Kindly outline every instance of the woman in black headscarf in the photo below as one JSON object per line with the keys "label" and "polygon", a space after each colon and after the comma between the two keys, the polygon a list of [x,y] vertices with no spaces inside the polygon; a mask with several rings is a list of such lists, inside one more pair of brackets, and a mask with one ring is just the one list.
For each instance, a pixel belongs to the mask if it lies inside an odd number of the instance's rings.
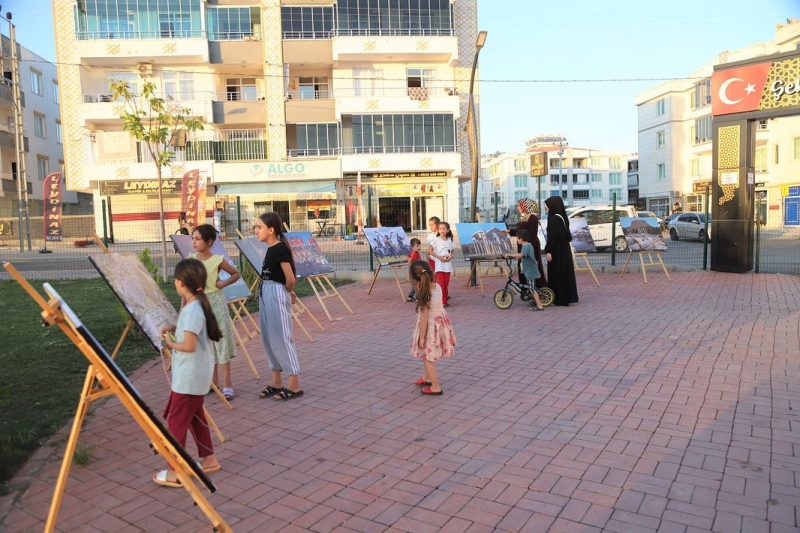
{"label": "woman in black headscarf", "polygon": [[[521,229],[528,230],[530,242],[532,245],[540,276],[535,282],[536,287],[542,288],[548,286],[544,271],[541,255],[541,244],[539,238],[539,217],[540,211],[537,202],[529,198],[525,198],[518,201],[519,220],[515,230],[510,231],[511,236],[515,236],[517,231]],[[518,268],[520,283],[525,284],[528,282],[522,272],[520,259],[518,263]],[[517,248],[517,252],[521,251],[522,246],[518,243]]]}
{"label": "woman in black headscarf", "polygon": [[578,303],[578,297],[573,258],[570,244],[572,237],[569,228],[569,224],[562,198],[558,195],[546,199],[545,204],[548,211],[547,240],[545,248],[546,257],[548,264],[548,274],[549,286],[555,293],[554,306],[567,306],[571,303]]}

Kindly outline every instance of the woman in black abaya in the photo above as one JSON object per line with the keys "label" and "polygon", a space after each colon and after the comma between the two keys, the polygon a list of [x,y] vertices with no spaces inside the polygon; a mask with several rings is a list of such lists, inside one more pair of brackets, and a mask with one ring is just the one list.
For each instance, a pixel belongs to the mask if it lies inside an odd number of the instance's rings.
{"label": "woman in black abaya", "polygon": [[567,306],[571,303],[578,303],[578,295],[571,246],[572,237],[569,228],[569,224],[562,198],[558,195],[546,199],[545,204],[548,211],[547,238],[545,250],[548,267],[548,284],[555,294],[554,306]]}

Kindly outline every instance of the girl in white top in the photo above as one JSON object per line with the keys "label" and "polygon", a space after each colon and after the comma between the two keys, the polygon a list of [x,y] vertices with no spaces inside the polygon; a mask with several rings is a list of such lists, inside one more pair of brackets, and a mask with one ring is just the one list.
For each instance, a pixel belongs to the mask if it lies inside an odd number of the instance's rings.
{"label": "girl in white top", "polygon": [[452,260],[455,250],[452,231],[448,222],[439,222],[437,237],[433,240],[429,254],[433,259],[434,263],[435,280],[442,290],[442,299],[444,307],[449,307],[449,294],[448,290],[450,277],[453,270]]}
{"label": "girl in white top", "polygon": [[[438,235],[438,228],[441,221],[438,217],[434,216],[429,219],[429,233],[426,240],[428,247],[429,253],[432,249],[433,242]],[[428,261],[431,269],[435,271],[435,264],[433,258],[429,254]]]}

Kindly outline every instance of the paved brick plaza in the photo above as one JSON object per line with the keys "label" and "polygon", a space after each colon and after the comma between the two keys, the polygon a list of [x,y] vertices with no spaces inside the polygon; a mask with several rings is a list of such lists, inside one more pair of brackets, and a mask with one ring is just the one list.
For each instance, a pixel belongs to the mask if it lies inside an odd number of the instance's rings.
{"label": "paved brick plaza", "polygon": [[[287,402],[257,399],[268,369],[257,338],[247,344],[263,377],[256,382],[241,356],[234,360],[234,382],[238,396],[229,412],[212,396],[206,404],[228,440],[217,449],[223,470],[209,475],[219,488],[209,499],[236,532],[351,531],[553,531],[798,532],[800,501],[800,417],[800,342],[798,331],[800,277],[675,271],[672,281],[653,271],[646,286],[639,275],[600,274],[600,289],[584,274],[579,274],[580,304],[533,314],[518,300],[508,312],[495,309],[490,296],[502,279],[487,280],[486,297],[463,287],[464,276],[452,280],[450,314],[459,342],[456,357],[438,365],[445,396],[424,398],[412,381],[421,375],[421,364],[408,356],[414,305],[402,302],[393,280],[380,280],[369,297],[364,282],[340,290],[356,314],[350,316],[337,302],[327,300],[337,319],[321,332],[306,318],[313,344],[296,329],[305,397]],[[211,531],[210,525],[185,491],[158,487],[149,479],[164,463],[149,451],[146,438],[115,398],[97,406],[85,425],[82,442],[96,447],[86,468],[73,468],[58,523],[59,531],[126,532]],[[31,482],[26,491],[0,498],[0,530],[42,531],[69,427],[43,448],[17,477]],[[169,394],[160,361],[147,364],[132,377],[137,388],[157,413]],[[316,300],[305,299],[318,320],[326,319]]]}

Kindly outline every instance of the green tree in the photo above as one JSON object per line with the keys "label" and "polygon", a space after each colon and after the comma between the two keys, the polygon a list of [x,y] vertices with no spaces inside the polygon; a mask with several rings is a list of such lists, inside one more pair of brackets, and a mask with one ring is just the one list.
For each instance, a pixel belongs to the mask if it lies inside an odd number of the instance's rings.
{"label": "green tree", "polygon": [[162,169],[169,166],[174,155],[173,144],[181,130],[190,131],[203,130],[203,118],[192,117],[190,108],[181,107],[179,103],[158,96],[156,92],[157,86],[143,75],[142,89],[138,95],[133,92],[127,82],[115,79],[110,86],[113,99],[120,99],[125,102],[124,111],[119,115],[123,122],[123,128],[146,147],[155,165],[158,185],[159,214],[161,238],[161,269],[163,282],[167,282],[167,248],[162,185]]}

